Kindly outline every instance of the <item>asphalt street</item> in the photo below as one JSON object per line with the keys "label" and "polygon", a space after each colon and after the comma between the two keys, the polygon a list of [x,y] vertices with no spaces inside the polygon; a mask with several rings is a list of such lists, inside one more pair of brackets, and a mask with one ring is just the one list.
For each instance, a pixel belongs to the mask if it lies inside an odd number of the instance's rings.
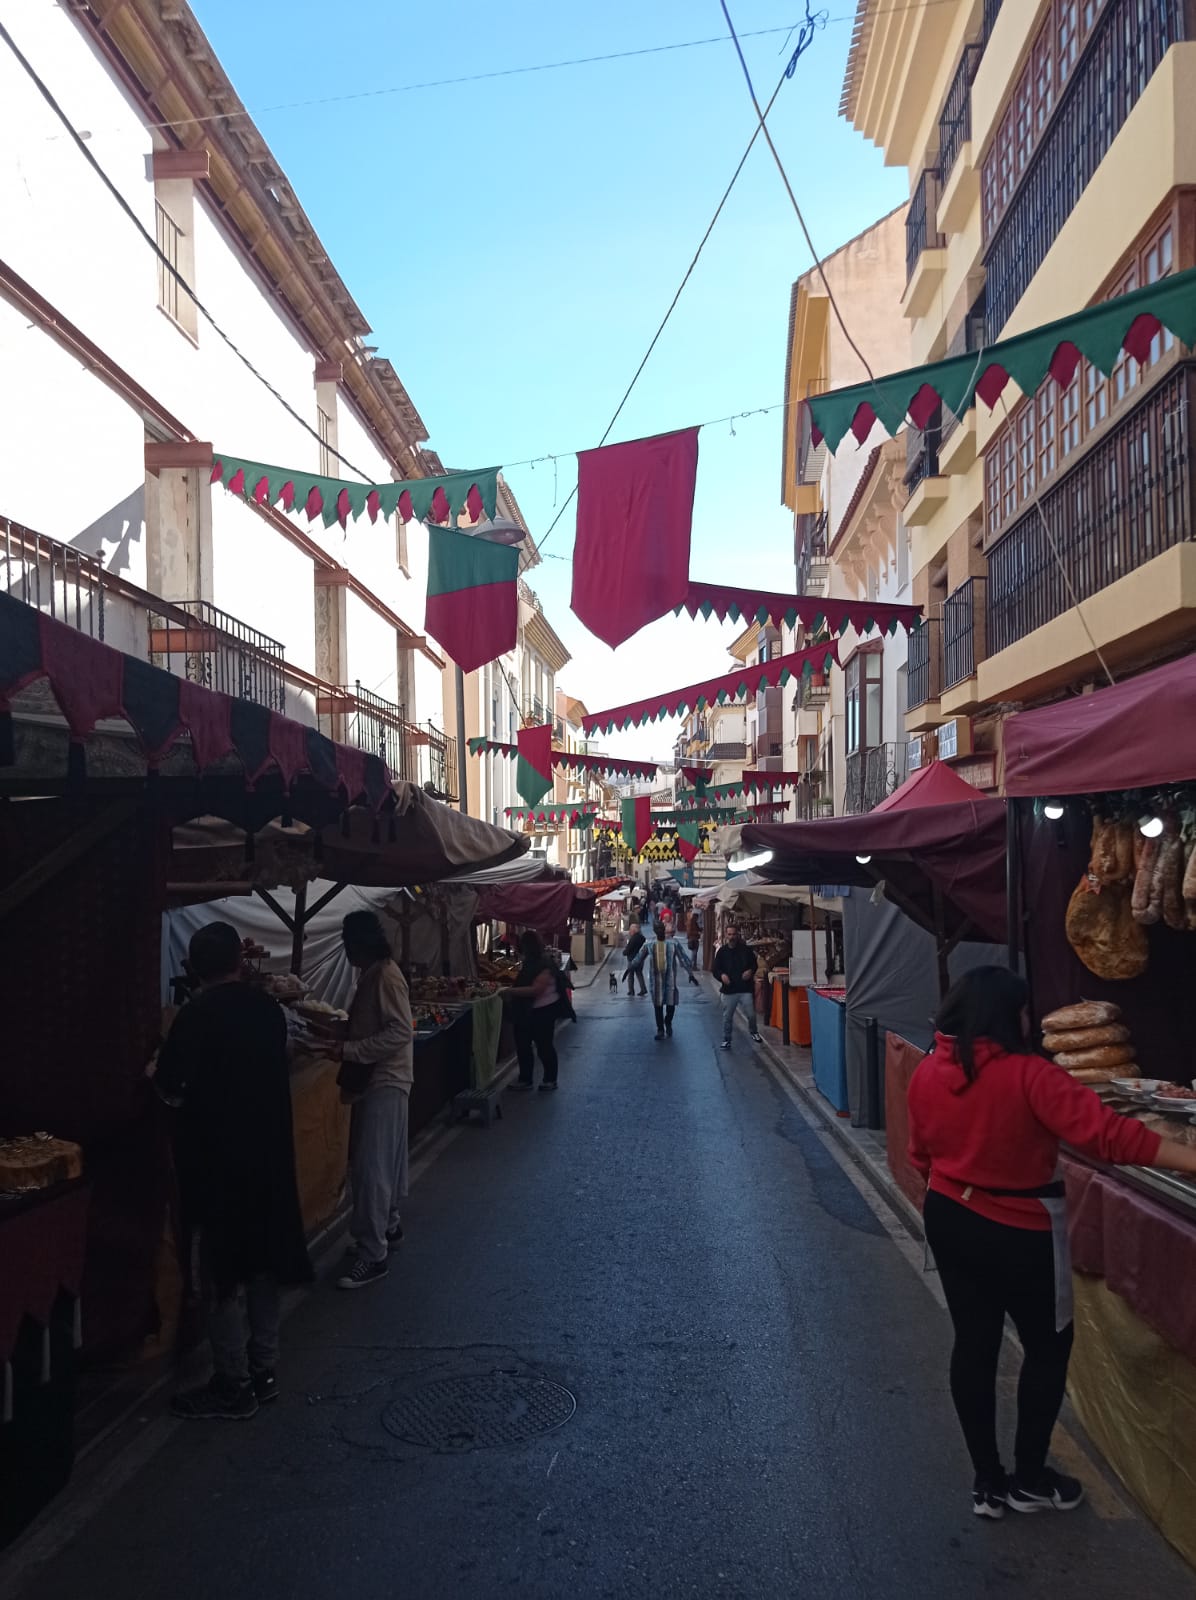
{"label": "asphalt street", "polygon": [[321,1283],[286,1323],[281,1400],[248,1423],[156,1424],[134,1470],[118,1469],[62,1527],[73,1537],[40,1541],[45,1559],[17,1591],[35,1600],[120,1595],[123,1600],[347,1600],[489,1600],[501,1596],[663,1600],[681,1596],[956,1599],[975,1596],[1093,1600],[1192,1595],[1193,1576],[1137,1513],[1095,1475],[1095,1502],[1076,1513],[979,1523],[970,1512],[970,1475],[947,1394],[948,1325],[918,1266],[744,1033],[723,1053],[711,980],[683,991],[673,1040],[656,1043],[648,1001],[608,992],[605,976],[578,997],[579,1025],[561,1027],[561,1091],[507,1098],[502,1122],[460,1129],[420,1171],[409,1204],[407,1241],[385,1283],[351,1296]]}

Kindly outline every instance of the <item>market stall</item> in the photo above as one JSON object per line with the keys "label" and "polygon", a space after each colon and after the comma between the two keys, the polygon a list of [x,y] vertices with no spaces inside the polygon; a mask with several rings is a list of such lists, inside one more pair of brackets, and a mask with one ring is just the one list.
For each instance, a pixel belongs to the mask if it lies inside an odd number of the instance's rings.
{"label": "market stall", "polygon": [[[753,854],[772,853],[754,875],[778,884],[842,886],[845,987],[841,998],[847,1100],[855,1124],[883,1125],[884,1040],[889,1029],[928,1045],[937,1000],[952,978],[971,965],[1006,957],[1000,941],[1007,929],[1005,886],[1005,805],[985,797],[940,762],[914,774],[877,809],[862,815],[777,825],[750,824],[742,828],[742,847]],[[838,1085],[838,1065],[832,1054],[827,1063],[826,1080]],[[828,1028],[824,1037],[833,1041],[838,1033]],[[819,1005],[811,998],[811,1018]]]}
{"label": "market stall", "polygon": [[[1005,726],[1006,789],[1010,799],[1010,878],[1016,904],[1010,935],[1021,936],[1037,1019],[1048,1028],[1043,1043],[1061,1065],[1079,1073],[1118,1109],[1166,1130],[1169,1137],[1196,1141],[1192,1082],[1196,1070],[1196,655],[1114,685],[1009,719]],[[1179,1176],[1136,1169],[1105,1170],[1074,1157],[1065,1163],[1077,1297],[1077,1341],[1071,1376],[1071,1394],[1083,1422],[1140,1502],[1187,1558],[1196,1561],[1196,1303],[1189,1267],[1196,1267],[1196,1184]],[[1084,1003],[1086,1010],[1068,1014],[1081,1025],[1060,1037],[1058,1009]]]}

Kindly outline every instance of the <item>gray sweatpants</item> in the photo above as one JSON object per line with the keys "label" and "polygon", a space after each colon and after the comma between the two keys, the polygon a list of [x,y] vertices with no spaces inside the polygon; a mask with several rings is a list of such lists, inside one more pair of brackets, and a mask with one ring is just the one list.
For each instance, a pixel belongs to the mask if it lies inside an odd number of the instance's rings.
{"label": "gray sweatpants", "polygon": [[256,1371],[273,1371],[278,1362],[281,1301],[280,1285],[272,1276],[260,1274],[224,1298],[210,1297],[208,1307],[207,1323],[215,1374],[220,1378],[242,1385],[248,1382],[251,1368]]}
{"label": "gray sweatpants", "polygon": [[736,1010],[742,1009],[747,1017],[750,1029],[754,1033],[757,1029],[753,995],[746,993],[731,993],[723,992],[721,999],[723,1019],[723,1036],[725,1041],[731,1041],[733,1026]]}
{"label": "gray sweatpants", "polygon": [[387,1256],[387,1233],[397,1228],[408,1185],[408,1091],[399,1087],[381,1087],[370,1090],[352,1105],[349,1154],[349,1179],[352,1197],[351,1234],[360,1257],[370,1262],[383,1262]]}

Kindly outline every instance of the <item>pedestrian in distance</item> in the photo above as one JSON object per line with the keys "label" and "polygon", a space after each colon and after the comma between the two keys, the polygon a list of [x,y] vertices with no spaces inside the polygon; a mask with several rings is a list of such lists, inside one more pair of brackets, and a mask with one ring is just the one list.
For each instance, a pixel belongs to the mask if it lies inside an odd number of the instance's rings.
{"label": "pedestrian in distance", "polygon": [[692,968],[695,972],[700,969],[701,920],[696,910],[691,910],[687,925],[687,940]]}
{"label": "pedestrian in distance", "polygon": [[309,1281],[312,1276],[297,1193],[285,1017],[280,1006],[260,989],[242,981],[242,938],[228,922],[212,922],[200,928],[190,940],[189,965],[199,991],[180,1011],[162,1047],[154,1073],[155,1091],[176,1110],[176,1160],[184,1228],[196,1235],[213,1370],[209,1383],[176,1396],[171,1407],[176,1416],[193,1420],[246,1419],[255,1415],[260,1404],[276,1398],[282,1286]]}
{"label": "pedestrian in distance", "polygon": [[679,1000],[678,967],[684,967],[688,973],[690,983],[696,985],[688,957],[679,944],[668,936],[665,921],[661,919],[656,922],[654,940],[645,953],[644,965],[648,971],[656,1024],[656,1037],[658,1041],[672,1036],[674,1015]]}
{"label": "pedestrian in distance", "polygon": [[[999,1520],[1006,1512],[1071,1511],[1083,1500],[1083,1485],[1048,1466],[1050,1438],[1063,1400],[1073,1332],[1064,1186],[1057,1167],[1061,1140],[1095,1160],[1196,1172],[1196,1149],[1162,1138],[1141,1123],[1108,1110],[1095,1093],[1029,1047],[1028,986],[1015,972],[996,966],[973,968],[952,987],[938,1012],[934,1047],[914,1072],[909,1089],[909,1158],[929,1181],[923,1214],[926,1239],[938,1268],[955,1335],[950,1371],[951,1393],[974,1469],[973,1508],[976,1516]],[[1023,1352],[1012,1477],[1007,1476],[997,1440],[995,1390],[1006,1316],[1017,1330]]]}
{"label": "pedestrian in distance", "polygon": [[735,1013],[742,1008],[747,1015],[751,1038],[756,1042],[763,1042],[757,1026],[754,1001],[754,983],[757,967],[755,954],[742,938],[737,924],[731,923],[726,926],[724,941],[714,955],[711,972],[720,986],[723,1017],[723,1049],[730,1049]]}
{"label": "pedestrian in distance", "polygon": [[333,1043],[329,1052],[342,1063],[338,1079],[342,1100],[350,1106],[349,1179],[352,1201],[351,1260],[336,1282],[341,1290],[363,1289],[388,1276],[388,1256],[403,1240],[401,1212],[408,1186],[408,1109],[413,1077],[413,1030],[408,985],[392,955],[390,941],[378,917],[370,911],[350,912],[341,926],[346,957],[359,974],[350,1006],[346,1040]]}
{"label": "pedestrian in distance", "polygon": [[534,1059],[539,1055],[542,1071],[541,1092],[555,1091],[558,1086],[558,1058],[554,1040],[555,1025],[561,1013],[560,969],[535,932],[527,930],[521,938],[522,964],[514,985],[504,992],[504,998],[511,1003],[519,1072],[516,1089],[529,1092],[534,1087]]}
{"label": "pedestrian in distance", "polygon": [[638,980],[640,996],[645,995],[647,991],[643,974],[643,957],[647,942],[638,923],[633,922],[630,926],[629,937],[624,950],[626,965],[624,974],[628,987],[629,998],[634,997],[635,987]]}

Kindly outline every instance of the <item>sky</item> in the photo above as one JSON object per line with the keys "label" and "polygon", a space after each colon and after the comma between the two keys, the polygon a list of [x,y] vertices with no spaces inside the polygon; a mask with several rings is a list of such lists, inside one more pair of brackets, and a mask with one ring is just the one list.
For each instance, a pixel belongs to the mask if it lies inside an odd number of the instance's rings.
{"label": "sky", "polygon": [[[452,469],[502,464],[532,533],[540,539],[577,479],[574,452],[597,445],[685,271],[756,122],[718,0],[613,0],[589,8],[545,0],[445,0],[418,9],[386,0],[192,0],[196,13],[344,279],[428,427],[430,445]],[[611,443],[702,422],[691,563],[694,578],[792,590],[792,518],[780,503],[782,412],[714,422],[782,400],[790,285],[812,262],[771,156],[759,139],[655,352],[612,433]],[[768,122],[818,250],[825,255],[906,198],[906,178],[837,115],[855,0],[824,0],[828,18],[777,99]],[[738,628],[669,616],[612,653],[569,612],[573,506],[556,527],[530,580],[573,659],[557,681],[594,710],[698,681],[735,665],[725,651]],[[792,49],[785,32],[801,13],[793,0],[727,0],[762,104],[767,104]],[[669,755],[676,725],[664,721],[610,737],[609,748],[642,759]],[[479,74],[710,38],[719,41],[624,59],[488,78]]]}

